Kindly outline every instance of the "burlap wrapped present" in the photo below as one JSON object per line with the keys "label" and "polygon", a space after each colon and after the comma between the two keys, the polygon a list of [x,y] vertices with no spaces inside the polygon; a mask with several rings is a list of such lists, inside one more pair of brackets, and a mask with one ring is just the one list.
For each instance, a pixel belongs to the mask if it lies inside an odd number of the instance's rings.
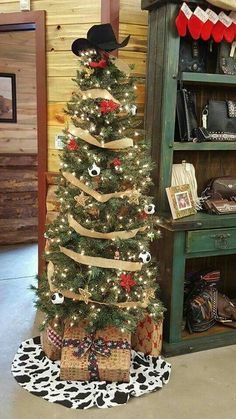
{"label": "burlap wrapped present", "polygon": [[63,331],[59,332],[59,331],[54,329],[52,325],[48,325],[41,334],[41,342],[42,348],[46,355],[50,360],[60,360],[61,358],[61,354],[63,335]]}
{"label": "burlap wrapped present", "polygon": [[136,351],[142,352],[147,355],[158,356],[160,355],[162,349],[163,331],[163,321],[162,319],[157,322],[153,320],[151,316],[147,314],[144,319],[145,320],[140,321],[135,332],[132,335],[132,348]]}
{"label": "burlap wrapped present", "polygon": [[77,327],[72,327],[66,323],[64,332],[60,373],[60,378],[64,380],[95,381],[129,382],[131,351],[131,334],[125,333],[114,327],[109,327],[92,334],[88,334],[85,329],[86,324],[82,324]]}

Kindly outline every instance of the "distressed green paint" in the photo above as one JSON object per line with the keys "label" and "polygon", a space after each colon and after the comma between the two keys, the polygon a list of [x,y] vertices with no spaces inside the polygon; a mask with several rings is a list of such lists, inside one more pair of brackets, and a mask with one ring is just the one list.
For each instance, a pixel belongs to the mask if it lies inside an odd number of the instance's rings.
{"label": "distressed green paint", "polygon": [[185,232],[179,232],[174,234],[173,259],[172,274],[171,301],[170,314],[169,337],[169,342],[175,342],[181,340],[181,335],[183,315],[183,299],[184,289],[185,267]]}
{"label": "distressed green paint", "polygon": [[236,252],[236,228],[231,228],[229,229],[215,229],[199,231],[191,231],[187,233],[186,242],[186,252],[191,254],[198,253],[213,252],[217,255],[218,254],[227,254]]}
{"label": "distressed green paint", "polygon": [[185,82],[189,82],[192,84],[202,84],[202,85],[206,84],[211,85],[230,86],[234,86],[236,83],[236,76],[232,75],[216,74],[203,73],[199,73],[183,72],[181,76],[181,80]]}
{"label": "distressed green paint", "polygon": [[[213,150],[218,151],[224,150],[222,151],[232,150],[236,150],[236,142],[204,142],[200,143],[186,142],[174,142],[173,147],[174,150],[177,151],[209,151]],[[172,145],[169,146],[172,148]]]}
{"label": "distressed green paint", "polygon": [[207,336],[203,336],[199,333],[193,338],[188,339],[184,339],[178,342],[173,343],[165,342],[163,344],[163,354],[166,356],[171,356],[200,351],[236,344],[236,333],[229,328],[225,332],[221,333],[214,334]]}
{"label": "distressed green paint", "polygon": [[162,225],[169,230],[174,231],[192,230],[196,230],[212,228],[217,228],[236,227],[236,214],[220,215],[213,215],[201,212],[199,212],[195,215],[191,216],[180,219],[174,220],[171,217],[169,213],[163,214],[161,224]]}
{"label": "distressed green paint", "polygon": [[[162,137],[156,140],[161,141],[159,167],[159,188],[161,196],[158,197],[159,207],[160,212],[168,209],[169,205],[166,196],[163,192],[171,183],[171,177],[173,157],[173,149],[168,146],[173,143],[175,126],[174,121],[175,121],[176,109],[177,87],[177,79],[179,56],[179,38],[176,33],[174,21],[177,13],[177,7],[174,5],[166,5],[166,20],[164,29],[166,34],[165,41],[165,52],[163,67],[164,77],[162,103],[161,136]],[[168,54],[167,51],[171,51],[171,54]]]}

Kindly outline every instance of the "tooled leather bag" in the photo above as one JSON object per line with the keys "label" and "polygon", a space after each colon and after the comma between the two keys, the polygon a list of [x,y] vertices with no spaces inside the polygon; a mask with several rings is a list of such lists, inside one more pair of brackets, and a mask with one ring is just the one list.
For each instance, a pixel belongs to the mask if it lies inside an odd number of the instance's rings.
{"label": "tooled leather bag", "polygon": [[217,298],[217,321],[224,324],[224,325],[229,327],[236,328],[236,305],[225,295],[218,293]]}
{"label": "tooled leather bag", "polygon": [[190,38],[181,38],[180,44],[179,65],[179,72],[206,72],[207,52],[207,44],[202,41],[195,41]]}
{"label": "tooled leather bag", "polygon": [[218,50],[217,65],[217,72],[223,74],[232,75],[236,75],[236,43],[230,44],[227,42],[221,42]]}
{"label": "tooled leather bag", "polygon": [[236,102],[230,100],[224,101],[209,100],[208,105],[204,109],[202,113],[203,123],[204,128],[206,128],[209,133],[210,137],[210,141],[236,141]]}
{"label": "tooled leather bag", "polygon": [[204,199],[214,199],[218,200],[221,199],[225,199],[229,200],[235,197],[236,197],[236,177],[234,176],[224,176],[222,177],[218,177],[211,179],[211,180],[203,192],[202,191],[201,197]]}

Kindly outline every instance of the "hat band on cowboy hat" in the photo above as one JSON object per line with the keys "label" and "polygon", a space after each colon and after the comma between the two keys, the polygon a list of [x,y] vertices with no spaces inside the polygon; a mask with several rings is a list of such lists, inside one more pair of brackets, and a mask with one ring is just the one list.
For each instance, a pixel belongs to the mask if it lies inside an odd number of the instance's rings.
{"label": "hat band on cowboy hat", "polygon": [[236,0],[208,0],[208,4],[209,3],[220,8],[227,10],[236,11]]}
{"label": "hat band on cowboy hat", "polygon": [[109,52],[119,48],[125,47],[128,43],[130,38],[130,34],[120,43],[117,42],[113,29],[111,24],[101,24],[99,25],[95,25],[91,27],[87,33],[87,38],[78,38],[73,42],[71,47],[72,51],[75,55],[79,55],[81,51],[91,48],[100,49],[104,51],[108,51]]}

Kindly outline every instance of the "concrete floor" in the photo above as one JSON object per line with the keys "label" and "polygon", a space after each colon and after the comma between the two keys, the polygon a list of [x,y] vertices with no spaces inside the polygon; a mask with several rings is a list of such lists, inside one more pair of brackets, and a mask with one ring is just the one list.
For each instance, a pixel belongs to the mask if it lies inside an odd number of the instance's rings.
{"label": "concrete floor", "polygon": [[37,334],[38,317],[33,306],[33,296],[28,286],[33,282],[33,276],[26,278],[19,278],[16,265],[15,279],[0,281],[0,314],[2,335],[0,362],[0,419],[70,419],[74,418],[91,419],[120,419],[124,417],[128,419],[175,419],[235,419],[236,415],[236,346],[232,346],[168,359],[172,364],[172,374],[169,384],[158,392],[132,400],[125,406],[101,410],[95,408],[84,411],[73,411],[58,405],[49,403],[23,390],[15,381],[10,372],[12,359],[21,341]]}

